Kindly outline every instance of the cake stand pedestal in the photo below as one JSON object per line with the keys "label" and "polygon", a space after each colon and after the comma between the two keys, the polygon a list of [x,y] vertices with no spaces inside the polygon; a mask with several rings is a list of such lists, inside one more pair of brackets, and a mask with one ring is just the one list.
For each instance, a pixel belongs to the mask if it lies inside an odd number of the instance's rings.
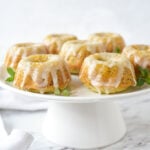
{"label": "cake stand pedestal", "polygon": [[126,127],[120,111],[119,105],[115,102],[108,101],[104,102],[102,101],[98,102],[86,103],[67,103],[51,101],[43,126],[43,134],[51,141],[57,144],[64,146],[83,149],[88,149],[102,147],[109,145],[116,142],[122,138],[125,135],[126,131]]}

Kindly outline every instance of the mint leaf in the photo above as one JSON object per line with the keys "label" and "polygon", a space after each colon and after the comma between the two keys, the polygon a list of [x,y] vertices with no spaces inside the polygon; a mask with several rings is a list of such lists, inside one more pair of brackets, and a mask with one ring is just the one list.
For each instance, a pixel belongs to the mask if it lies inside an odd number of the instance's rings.
{"label": "mint leaf", "polygon": [[66,89],[61,90],[57,88],[57,89],[54,90],[54,94],[57,95],[58,95],[61,96],[59,95],[65,96],[69,96],[70,94],[70,90],[66,88]]}
{"label": "mint leaf", "polygon": [[150,71],[146,69],[141,67],[138,67],[138,69],[140,72],[141,76],[146,77],[148,76],[149,72]]}
{"label": "mint leaf", "polygon": [[13,77],[14,77],[15,73],[13,69],[9,67],[7,69],[8,74]]}
{"label": "mint leaf", "polygon": [[7,71],[10,76],[4,81],[10,82],[14,81],[15,73],[13,69],[9,67],[8,66]]}
{"label": "mint leaf", "polygon": [[138,69],[139,73],[137,79],[137,86],[143,86],[144,84],[145,83],[150,85],[150,70],[149,70],[145,68],[143,68],[139,66]]}
{"label": "mint leaf", "polygon": [[70,95],[70,91],[68,89],[64,89],[61,93],[61,95],[65,96],[69,96]]}
{"label": "mint leaf", "polygon": [[8,82],[12,82],[14,79],[15,78],[9,77],[5,80]]}
{"label": "mint leaf", "polygon": [[114,51],[116,53],[121,53],[121,49],[118,47],[116,47]]}
{"label": "mint leaf", "polygon": [[61,95],[61,92],[58,88],[54,90],[54,94],[57,95]]}
{"label": "mint leaf", "polygon": [[149,77],[146,79],[146,83],[149,84],[150,84],[150,77]]}
{"label": "mint leaf", "polygon": [[137,86],[141,86],[144,85],[145,80],[142,78],[138,78],[137,81]]}

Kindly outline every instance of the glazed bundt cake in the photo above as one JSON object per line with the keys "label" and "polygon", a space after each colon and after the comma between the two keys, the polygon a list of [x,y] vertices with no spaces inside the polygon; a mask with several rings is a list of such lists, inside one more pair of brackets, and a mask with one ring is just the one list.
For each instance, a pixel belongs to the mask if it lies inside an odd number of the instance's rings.
{"label": "glazed bundt cake", "polygon": [[88,38],[88,40],[93,41],[99,42],[105,46],[107,52],[119,52],[117,51],[121,52],[125,45],[125,43],[123,37],[121,35],[114,33],[104,32],[99,33],[91,34]]}
{"label": "glazed bundt cake", "polygon": [[71,78],[70,73],[68,70],[68,68],[64,61],[57,55],[51,54],[42,54],[40,55],[34,55],[27,57],[24,58],[20,61],[16,71],[15,78],[13,84],[16,87],[20,89],[26,90],[34,92],[45,93],[52,93],[57,89],[63,90],[64,89],[69,85]]}
{"label": "glazed bundt cake", "polygon": [[135,86],[136,84],[135,74],[133,66],[127,58],[123,55],[115,53],[109,53],[103,52],[105,53],[98,53],[91,55],[86,58],[85,59],[82,65],[79,76],[80,79],[85,85],[86,86],[96,92],[101,93],[106,93],[106,94],[119,92],[127,89],[128,87]]}
{"label": "glazed bundt cake", "polygon": [[91,54],[98,52],[103,52],[105,50],[103,45],[99,43],[90,41],[76,40],[72,41],[69,41],[64,44],[60,52],[60,56],[65,60],[68,65],[71,72],[71,73],[76,74],[78,74],[80,70],[82,63],[85,58],[86,57],[90,55]]}
{"label": "glazed bundt cake", "polygon": [[123,50],[123,54],[125,54],[133,64],[136,70],[140,65],[140,67],[150,69],[150,46],[148,45],[132,45],[125,47]]}
{"label": "glazed bundt cake", "polygon": [[44,44],[32,43],[19,43],[17,44],[16,44],[9,48],[9,49],[6,55],[5,59],[4,64],[6,67],[10,67],[14,69],[15,71],[17,67],[20,60],[24,57],[26,57],[30,55],[37,54],[48,54],[48,51],[45,45]]}
{"label": "glazed bundt cake", "polygon": [[58,54],[63,44],[68,41],[72,40],[76,40],[77,38],[76,36],[69,34],[51,34],[47,35],[44,39],[44,42],[47,46],[50,54]]}

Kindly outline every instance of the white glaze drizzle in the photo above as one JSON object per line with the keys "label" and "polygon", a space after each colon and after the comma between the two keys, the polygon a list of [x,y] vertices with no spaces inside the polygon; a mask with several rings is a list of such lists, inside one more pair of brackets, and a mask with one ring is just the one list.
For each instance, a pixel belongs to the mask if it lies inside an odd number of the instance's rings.
{"label": "white glaze drizzle", "polygon": [[[53,86],[58,89],[59,85],[57,72],[60,71],[62,75],[63,79],[63,82],[67,82],[65,81],[68,80],[65,76],[65,70],[63,68],[64,66],[67,71],[68,71],[68,67],[66,66],[64,62],[59,56],[55,55],[48,55],[48,60],[45,62],[40,62],[38,66],[39,67],[32,67],[32,65],[28,59],[29,58],[25,58],[21,60],[18,66],[18,70],[22,70],[24,75],[23,74],[23,79],[21,84],[21,88],[23,88],[26,83],[26,79],[28,75],[31,76],[32,80],[36,83],[39,88],[42,88],[47,87],[48,85],[48,76],[51,74],[53,82]],[[16,83],[17,82],[14,82],[14,86]],[[41,89],[41,93],[43,92],[42,89]],[[44,63],[44,65],[41,64]],[[69,75],[69,72],[68,73]]]}
{"label": "white glaze drizzle", "polygon": [[[11,62],[10,67],[13,67],[11,68],[15,67],[16,60],[19,56],[21,59],[23,58],[30,55],[37,54],[47,54],[47,50],[45,46],[43,44],[37,43],[21,43],[14,45],[10,48],[8,52],[9,52],[11,57],[12,57],[12,61]],[[22,46],[19,45],[23,44],[22,45]]]}
{"label": "white glaze drizzle", "polygon": [[118,34],[112,33],[105,33],[101,32],[103,33],[96,33],[89,36],[89,40],[94,41],[95,41],[99,42],[105,46],[105,51],[107,51],[107,49],[108,45],[112,43],[112,48],[114,51],[117,47],[118,46],[116,42],[116,38],[120,37],[120,38],[122,37]]}
{"label": "white glaze drizzle", "polygon": [[44,40],[44,42],[47,46],[51,46],[51,44],[56,43],[58,51],[59,50],[60,50],[62,46],[66,41],[73,40],[77,39],[76,36],[67,34],[52,34],[47,36],[46,36]]}
{"label": "white glaze drizzle", "polygon": [[[104,58],[106,58],[106,61],[103,61],[95,60],[94,55],[92,55],[86,58],[84,62],[88,68],[88,77],[90,80],[92,85],[100,92],[98,88],[98,87],[102,86],[111,87],[116,87],[116,89],[119,85],[123,76],[124,69],[125,67],[129,69],[131,72],[133,77],[134,83],[135,86],[136,84],[135,75],[133,67],[130,62],[129,62],[125,56],[121,56],[121,54],[118,58],[117,54],[113,54],[101,53],[100,55]],[[95,73],[96,68],[97,64],[102,64],[111,68],[114,66],[117,66],[119,71],[118,72],[117,76],[115,77],[115,81],[112,81],[112,80],[111,76],[110,78],[107,82],[103,81],[101,77],[102,77],[101,74]],[[100,73],[103,69],[103,67],[102,67],[98,70]],[[97,55],[96,53],[95,55]],[[82,72],[81,73],[82,75]]]}
{"label": "white glaze drizzle", "polygon": [[144,68],[148,68],[146,67],[150,66],[150,46],[144,45],[130,45],[132,46],[128,46],[124,48],[123,52],[130,60],[133,55],[134,62],[135,64],[140,66]]}
{"label": "white glaze drizzle", "polygon": [[77,40],[73,40],[75,41],[69,41],[64,44],[61,50],[60,55],[63,56],[64,60],[66,60],[67,61],[70,56],[72,56],[76,57],[78,54],[78,53],[82,47],[85,47],[85,50],[89,51],[92,54],[98,52],[104,52],[105,50],[104,46],[100,43],[97,42]]}

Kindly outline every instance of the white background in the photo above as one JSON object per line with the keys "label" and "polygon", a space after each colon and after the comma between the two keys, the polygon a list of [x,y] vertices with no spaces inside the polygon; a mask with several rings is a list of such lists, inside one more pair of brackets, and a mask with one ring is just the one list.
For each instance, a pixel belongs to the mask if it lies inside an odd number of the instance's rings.
{"label": "white background", "polygon": [[143,43],[150,44],[150,0],[0,0],[0,59],[2,60],[5,52],[11,45],[17,42],[28,42],[26,41],[40,42],[46,34],[53,33],[71,33],[75,34],[81,38],[86,38],[88,34],[95,32],[107,31],[116,32],[122,34],[126,40],[127,44],[136,43]]}
{"label": "white background", "polygon": [[[95,32],[107,31],[116,32],[122,34],[125,39],[127,44],[136,43],[141,43],[150,44],[150,0],[0,0],[0,61],[3,61],[5,53],[10,46],[15,43],[20,42],[26,42],[31,41],[36,42],[40,42],[46,34],[53,33],[72,33],[78,36],[83,39],[87,38],[88,34]],[[149,136],[146,135],[150,132],[149,121],[149,106],[146,102],[142,103],[137,103],[137,105],[132,101],[120,102],[123,110],[128,129],[128,134],[125,139],[121,142],[113,149],[110,146],[110,150],[120,150],[122,146],[124,147],[128,146],[131,147],[127,150],[139,150],[139,146],[141,146],[140,149],[146,150],[146,146],[149,150],[149,144],[145,145],[149,142]],[[36,132],[40,130],[40,126],[43,118],[45,114],[45,111],[34,112],[12,111],[0,110],[6,127],[9,132],[14,128],[22,128],[28,130],[34,131]],[[38,148],[32,148],[30,149],[46,150],[43,148],[40,149],[39,144],[36,143],[33,145]],[[45,144],[40,144],[42,148]],[[143,145],[137,145],[142,142]]]}

